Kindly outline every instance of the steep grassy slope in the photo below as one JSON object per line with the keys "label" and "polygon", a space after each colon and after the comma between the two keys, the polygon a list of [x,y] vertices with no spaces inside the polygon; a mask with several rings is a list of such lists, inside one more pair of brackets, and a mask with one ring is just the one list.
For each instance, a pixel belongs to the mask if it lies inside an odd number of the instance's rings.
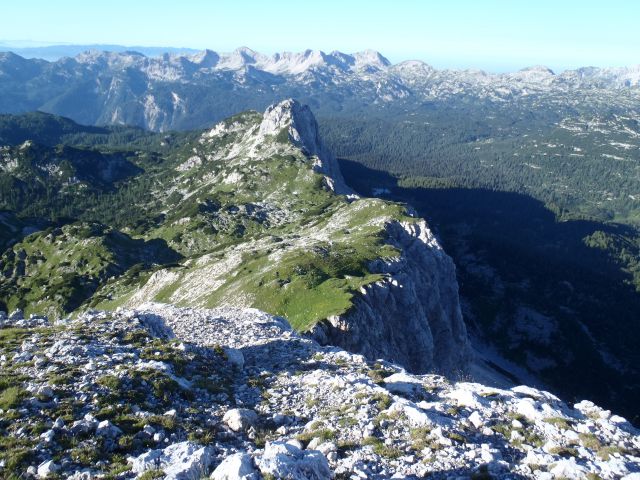
{"label": "steep grassy slope", "polygon": [[27,313],[45,313],[57,318],[74,310],[91,297],[100,284],[115,276],[130,272],[123,281],[128,282],[141,270],[180,259],[178,255],[172,251],[160,240],[149,241],[135,240],[122,233],[100,224],[92,223],[77,223],[58,228],[52,228],[30,235],[6,251],[0,259],[0,309],[7,310],[18,308],[25,309]]}

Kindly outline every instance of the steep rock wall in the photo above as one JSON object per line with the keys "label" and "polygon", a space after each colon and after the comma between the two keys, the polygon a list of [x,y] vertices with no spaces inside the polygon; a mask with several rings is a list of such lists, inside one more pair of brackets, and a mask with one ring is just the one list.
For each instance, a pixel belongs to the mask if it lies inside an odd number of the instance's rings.
{"label": "steep rock wall", "polygon": [[344,315],[331,317],[314,328],[312,335],[322,343],[333,344],[354,352],[360,353],[371,359],[381,358],[398,363],[414,373],[436,372],[452,376],[463,374],[467,369],[471,356],[466,329],[460,309],[454,262],[442,249],[424,220],[417,218],[415,222],[392,222],[387,226],[388,242],[401,250],[402,254],[397,260],[377,260],[371,266],[373,272],[387,274],[385,278],[363,289],[355,300],[353,308]]}

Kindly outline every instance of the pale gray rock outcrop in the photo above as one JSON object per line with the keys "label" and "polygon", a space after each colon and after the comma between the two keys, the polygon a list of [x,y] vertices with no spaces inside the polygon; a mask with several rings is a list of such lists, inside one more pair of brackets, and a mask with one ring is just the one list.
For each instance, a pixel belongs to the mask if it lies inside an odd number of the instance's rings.
{"label": "pale gray rock outcrop", "polygon": [[231,409],[224,415],[223,420],[232,430],[237,432],[246,430],[255,425],[258,419],[257,415],[254,411],[247,409]]}
{"label": "pale gray rock outcrop", "polygon": [[[626,420],[585,400],[570,406],[550,393],[529,387],[497,388],[469,382],[452,383],[439,375],[413,375],[388,362],[368,362],[363,356],[332,347],[324,347],[292,330],[283,319],[253,309],[221,308],[208,310],[156,304],[111,313],[91,311],[60,327],[29,327],[22,341],[1,346],[0,368],[16,367],[24,398],[11,413],[14,428],[5,430],[9,442],[30,441],[34,456],[11,470],[0,459],[0,477],[15,474],[29,479],[45,473],[78,480],[101,478],[118,467],[121,480],[147,475],[170,479],[232,478],[246,480],[264,478],[314,479],[341,478],[429,478],[440,480],[454,478],[536,479],[572,478],[635,479],[640,472],[640,432]],[[71,365],[77,368],[67,379],[66,388],[53,387],[57,403],[78,402],[66,423],[54,412],[48,413],[37,393],[49,384],[51,372],[63,372]],[[256,415],[252,427],[234,432],[223,418],[241,406]],[[105,455],[105,462],[78,464],[73,439],[82,438],[85,452]],[[55,351],[46,368],[29,361],[11,359],[18,350],[39,357],[46,351]],[[241,350],[246,363],[241,371],[223,354],[226,347]],[[128,431],[114,442],[100,434],[113,425]],[[49,425],[54,434],[48,442],[32,432],[42,423]],[[141,374],[164,381],[154,385],[132,382]],[[174,392],[165,399],[163,385]],[[171,378],[180,372],[182,385]],[[157,370],[164,363],[177,367]],[[133,404],[128,398],[146,398]],[[122,454],[127,455],[128,464],[122,464]],[[152,331],[166,332],[155,338]],[[149,355],[163,360],[147,361]]]}
{"label": "pale gray rock outcrop", "polygon": [[96,431],[96,435],[101,436],[108,438],[113,438],[117,437],[122,434],[122,430],[114,425],[108,420],[105,420],[97,424]]}
{"label": "pale gray rock outcrop", "polygon": [[226,348],[224,351],[227,358],[229,362],[235,366],[238,370],[242,370],[244,366],[244,357],[241,351],[237,349],[231,348]]}
{"label": "pale gray rock outcrop", "polygon": [[44,479],[55,473],[61,469],[52,459],[48,461],[44,462],[38,466],[37,470],[37,474],[38,478]]}

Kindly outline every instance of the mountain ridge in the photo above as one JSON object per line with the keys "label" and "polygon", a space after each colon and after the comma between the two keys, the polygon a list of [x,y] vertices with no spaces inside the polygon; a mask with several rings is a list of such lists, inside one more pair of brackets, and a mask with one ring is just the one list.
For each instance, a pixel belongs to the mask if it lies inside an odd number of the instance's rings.
{"label": "mountain ridge", "polygon": [[[80,164],[73,183],[75,196],[92,203],[97,195],[106,205],[135,179],[145,178],[145,170],[160,163],[163,167],[144,184],[150,187],[137,199],[138,209],[146,212],[148,223],[137,232],[135,241],[122,232],[108,230],[109,236],[122,238],[124,256],[112,251],[113,240],[105,242],[104,228],[81,224],[74,228],[51,229],[27,237],[11,247],[0,263],[5,276],[0,289],[3,303],[9,311],[29,303],[30,313],[40,313],[36,299],[25,302],[20,295],[30,289],[41,293],[48,316],[60,318],[81,306],[113,308],[121,305],[134,306],[150,301],[164,301],[187,306],[231,305],[260,308],[286,317],[298,331],[311,331],[318,323],[329,322],[323,336],[374,358],[385,355],[420,373],[434,369],[452,375],[466,370],[470,354],[457,294],[455,268],[426,224],[401,204],[357,197],[345,184],[337,161],[321,140],[317,123],[311,109],[290,98],[268,107],[264,113],[246,112],[226,120],[190,139],[152,163],[143,163],[130,151],[96,158],[107,166],[129,165],[128,178],[114,177],[109,189],[102,189],[102,178],[88,177]],[[52,211],[56,202],[71,203],[66,173],[59,175],[61,159],[47,156],[51,148],[24,144],[8,148],[0,170],[9,181],[16,182],[36,168],[49,172],[40,181]],[[74,276],[35,278],[37,272],[61,259],[67,258],[65,269],[82,272],[82,281],[92,288],[67,288],[64,284]],[[396,331],[391,337],[371,335],[366,326],[374,321]],[[150,253],[136,262],[128,253],[137,243]],[[129,233],[135,226],[124,223]]]}
{"label": "mountain ridge", "polygon": [[[196,132],[184,134],[169,133],[165,134],[155,134],[138,129],[128,129],[124,127],[113,127],[103,128],[104,132],[90,133],[82,133],[77,136],[64,134],[60,137],[50,136],[49,141],[58,143],[57,137],[63,142],[79,142],[83,144],[95,145],[99,148],[114,148],[128,150],[132,149],[149,152],[142,155],[137,153],[129,158],[138,166],[148,171],[149,175],[133,177],[130,183],[133,194],[114,195],[108,194],[98,206],[92,203],[88,206],[72,202],[72,197],[66,196],[61,203],[68,215],[72,216],[85,215],[80,219],[91,220],[94,214],[104,219],[103,223],[116,224],[119,229],[124,229],[129,235],[145,235],[151,226],[161,222],[166,223],[165,227],[156,232],[165,241],[171,243],[170,248],[179,250],[183,254],[196,251],[206,252],[212,245],[211,235],[222,229],[226,233],[223,237],[225,242],[236,241],[227,234],[235,235],[244,231],[248,234],[255,233],[261,222],[268,221],[272,227],[277,227],[282,220],[281,210],[268,208],[260,200],[253,197],[246,198],[242,202],[224,201],[227,195],[226,191],[220,191],[218,195],[209,197],[203,194],[194,195],[191,190],[180,185],[173,185],[166,189],[152,187],[163,181],[158,175],[158,170],[168,172],[174,177],[178,178],[183,175],[185,180],[192,178],[191,182],[198,185],[201,180],[215,178],[215,172],[208,169],[212,166],[211,159],[215,158],[219,160],[228,159],[228,153],[221,149],[219,158],[214,154],[203,149],[200,140],[204,141],[207,146],[210,139],[216,149],[228,142],[232,142],[235,134],[240,136],[249,123],[255,122],[251,128],[260,129],[258,118],[262,115],[255,112],[233,117],[204,132]],[[606,340],[602,333],[603,329],[609,332],[606,314],[612,309],[599,307],[595,298],[590,305],[595,305],[593,318],[588,316],[589,312],[583,313],[575,299],[567,300],[561,297],[567,276],[562,273],[554,277],[554,284],[559,285],[559,290],[551,289],[557,293],[553,300],[559,308],[552,307],[545,301],[539,302],[530,295],[520,295],[519,299],[523,299],[524,305],[533,307],[534,311],[553,318],[552,324],[570,326],[575,324],[576,320],[587,319],[589,329],[599,341],[612,341],[609,350],[614,352],[617,347],[622,347],[621,343],[615,344],[614,332]],[[598,344],[586,339],[575,348],[575,337],[573,333],[565,332],[567,336],[554,337],[554,342],[558,342],[551,350],[541,345],[544,349],[544,354],[541,358],[539,351],[533,350],[534,354],[526,353],[525,365],[529,365],[531,359],[549,359],[566,368],[578,368],[581,362],[577,360],[570,364],[566,363],[569,354],[565,355],[565,352],[575,351],[578,355],[572,358],[589,358],[599,363],[598,382],[593,381],[593,385],[602,385],[601,381],[612,386],[608,390],[615,396],[618,389],[612,385],[621,385],[620,392],[632,392],[635,384],[628,376],[624,376],[619,372],[606,370],[598,353],[601,349]],[[110,285],[114,290],[104,289],[95,296],[97,303],[108,302],[110,297],[118,298],[118,291],[123,292],[131,291],[132,286],[146,283],[149,277],[153,272],[145,271],[141,273],[132,269],[131,274],[127,273],[123,279]],[[466,286],[473,285],[479,280],[474,277],[470,277],[468,272],[476,272],[483,275],[489,271],[485,265],[478,269],[474,264],[479,260],[484,261],[479,255],[468,256],[468,252],[456,258],[458,268],[457,273],[465,272],[464,282]],[[357,190],[367,196],[377,188],[385,196],[386,187],[388,191],[397,190],[383,181],[377,179],[375,172],[365,170],[365,174],[352,175],[349,180],[354,187],[361,181],[367,180],[370,186]],[[239,164],[226,173],[217,177],[221,184],[226,185],[225,189],[243,189],[246,181],[252,176],[247,176],[248,170],[243,172],[244,167]],[[504,210],[505,205],[513,205],[513,198],[506,196],[496,203],[490,216],[480,216],[483,220],[477,220],[479,228],[489,236],[493,229],[487,229],[486,225],[493,225],[496,213]],[[631,404],[626,405],[624,410],[620,405],[622,401],[621,397],[614,398],[608,397],[606,392],[599,392],[598,402],[611,408],[618,408],[623,411],[635,422],[637,409]],[[279,134],[273,129],[269,135],[263,135],[260,141],[250,135],[247,139],[247,151],[261,143],[268,145],[275,141],[283,140],[290,141],[290,136],[288,130]],[[400,129],[392,130],[404,142],[411,143],[416,141],[410,123],[404,123]],[[458,222],[467,221],[451,210],[461,198],[459,194],[448,201],[454,203],[443,208],[444,216],[451,217],[457,228]],[[546,239],[544,234],[534,238],[540,243],[536,247],[542,251],[547,247],[549,252],[554,252],[556,237],[552,235]],[[565,390],[570,392],[572,388],[579,388],[582,396],[586,396],[592,384],[586,378],[584,382],[574,382],[571,387]],[[505,306],[505,312],[500,312],[499,321],[503,323],[509,322],[511,313],[507,309],[510,305],[508,298],[505,294],[505,299],[498,301]],[[496,326],[495,317],[481,317],[488,326],[486,331],[490,338],[495,338],[494,330]],[[583,243],[589,239],[583,241],[581,237],[575,237],[575,244],[561,241],[559,250],[573,245],[573,249],[582,246],[583,250],[588,250]],[[171,207],[163,213],[163,209],[156,210],[152,205],[158,205],[164,197],[171,200]],[[569,277],[570,281],[574,287],[578,285],[578,299],[582,297],[587,298],[593,290],[585,289],[577,284]],[[623,137],[617,138],[613,137],[610,141],[616,140],[624,143],[625,148],[629,148],[632,141]],[[518,271],[524,272],[525,278],[531,268],[521,261]],[[433,208],[426,205],[420,213],[429,219]],[[481,141],[473,141],[470,147],[491,145],[482,138]],[[632,162],[617,162],[610,166],[634,167]],[[474,307],[474,315],[483,314],[484,303]],[[14,240],[21,238],[20,231],[26,231],[22,228],[18,228],[11,236]],[[456,252],[457,245],[451,243],[447,245],[447,252]],[[281,182],[295,178],[297,174],[279,177]],[[180,289],[179,296],[189,297],[189,289]],[[184,208],[176,209],[175,207],[183,198],[190,199],[184,202]],[[544,218],[553,223],[553,214],[547,211]],[[548,382],[560,390],[564,387],[564,383]],[[209,232],[206,236],[193,233],[205,228]],[[632,366],[634,356],[630,353],[625,359]],[[317,198],[310,204],[323,205],[324,200]],[[32,210],[25,212],[27,216],[33,216],[33,200],[29,206]],[[505,277],[496,283],[496,289],[502,288]],[[179,269],[167,269],[172,275],[181,273]],[[334,320],[335,327],[342,325],[342,319],[338,318]],[[343,136],[350,133],[349,129],[343,129],[338,133]],[[374,132],[378,137],[386,133],[384,129]],[[265,184],[266,177],[261,173],[260,185]],[[331,265],[323,261],[320,270],[325,269]],[[499,248],[497,254],[502,260],[504,250]],[[482,251],[485,246],[481,243],[479,248],[474,247],[474,251]],[[546,299],[546,290],[540,290],[541,298]],[[326,252],[326,245],[321,245],[318,252]],[[206,282],[195,283],[194,291]],[[465,302],[473,301],[475,297],[466,296]],[[515,318],[516,325],[522,323],[523,318]],[[402,198],[407,201],[418,206],[411,198]],[[475,211],[466,218],[476,219]],[[311,165],[312,161],[305,156],[306,165]],[[564,164],[553,159],[553,164],[559,166]],[[170,289],[161,294],[165,296],[171,294]],[[556,145],[560,142],[554,140],[547,143]],[[214,131],[218,132],[209,138],[205,137]],[[573,310],[562,310],[566,304]],[[300,194],[300,189],[291,189],[291,194],[296,191]],[[527,258],[525,250],[519,257]],[[570,148],[571,155],[576,154],[576,150]],[[535,225],[539,225],[540,218],[534,220]],[[589,252],[583,252],[587,258],[591,258]],[[44,215],[49,219],[50,208]],[[467,310],[464,315],[471,315],[466,303]],[[331,337],[331,332],[323,332],[326,336]],[[441,136],[436,127],[435,136]],[[287,282],[286,276],[278,281]],[[357,139],[357,131],[355,136],[349,135],[350,138]],[[314,143],[310,143],[312,150],[316,148]],[[122,213],[114,217],[114,211]],[[593,229],[581,235],[591,234]],[[548,255],[543,257],[545,261],[549,260]],[[334,252],[340,255],[345,252],[340,251]],[[450,114],[453,110],[448,110],[444,113]],[[78,127],[79,132],[83,131],[83,127]],[[525,230],[532,227],[523,225]],[[145,196],[146,192],[150,192],[151,196]],[[34,261],[38,261],[37,256],[33,256]],[[633,331],[630,323],[628,331]],[[522,312],[518,307],[515,313]],[[619,319],[626,319],[626,316],[620,316]],[[564,344],[565,341],[571,341],[571,344]],[[628,127],[633,127],[633,123],[629,123]],[[539,170],[530,170],[536,174]],[[560,225],[570,226],[569,224],[561,223]],[[516,362],[523,361],[515,357]],[[164,280],[171,280],[170,275]],[[620,277],[613,277],[615,282]],[[627,295],[619,298],[628,299]],[[579,323],[575,328],[582,328]],[[330,254],[329,259],[336,258]],[[570,313],[563,317],[565,311]],[[628,315],[630,321],[634,316]],[[504,232],[504,228],[496,233]],[[538,362],[535,367],[539,365],[545,365]],[[48,136],[39,135],[44,139]],[[524,213],[523,219],[528,218]],[[569,141],[576,141],[572,137]],[[295,240],[294,245],[300,243]],[[441,216],[438,222],[443,221]],[[614,154],[618,152],[605,152]],[[501,335],[502,329],[497,333]],[[623,174],[623,179],[628,176]],[[435,128],[428,126],[430,130]],[[574,303],[568,304],[568,300]],[[542,374],[547,375],[546,370]],[[537,140],[531,139],[532,143]],[[536,163],[541,164],[539,159]],[[582,357],[581,351],[585,352]],[[545,227],[544,232],[549,229]],[[611,267],[604,265],[607,269]],[[626,341],[631,337],[627,336]],[[584,148],[582,144],[577,144]],[[194,152],[194,148],[199,151]],[[528,212],[525,208],[523,212]],[[545,263],[539,261],[535,263]],[[126,143],[130,141],[135,143]]]}
{"label": "mountain ridge", "polygon": [[555,74],[544,67],[534,67],[507,74],[494,74],[473,70],[437,70],[420,61],[408,61],[393,65],[378,52],[366,51],[350,54],[307,50],[303,52],[264,55],[247,48],[240,48],[228,54],[207,50],[189,55],[167,54],[151,58],[137,52],[111,52],[89,51],[53,62],[25,59],[14,54],[0,54],[0,111],[11,113],[40,110],[68,117],[85,124],[96,125],[114,124],[133,125],[156,131],[183,130],[206,127],[239,111],[250,109],[261,109],[283,98],[300,98],[322,115],[352,115],[356,112],[367,111],[373,116],[388,112],[405,112],[433,104],[459,104],[459,108],[467,108],[470,103],[481,108],[502,109],[515,107],[527,110],[535,109],[542,103],[554,106],[554,115],[573,115],[578,110],[596,111],[603,104],[628,108],[636,103],[640,90],[640,69],[636,67],[613,69],[587,68]]}
{"label": "mountain ridge", "polygon": [[[282,60],[295,60],[312,57],[324,60],[342,60],[345,64],[351,59],[359,59],[361,64],[372,66],[377,65],[381,67],[396,67],[403,64],[420,64],[436,71],[427,61],[419,59],[407,59],[392,63],[378,51],[371,49],[367,49],[350,53],[346,53],[336,50],[329,52],[317,49],[308,49],[300,51],[282,51],[271,54],[264,54],[245,46],[239,47],[230,52],[221,52],[207,48],[202,50],[191,48],[169,47],[154,47],[111,45],[55,45],[40,47],[13,47],[7,44],[0,44],[0,53],[11,53],[26,59],[38,59],[53,63],[65,57],[72,58],[83,55],[89,52],[107,52],[123,54],[140,54],[148,58],[154,58],[181,57],[188,58],[196,63],[202,63],[202,59],[217,58],[216,62],[229,57],[241,57],[254,63],[258,59],[263,62],[276,63]],[[603,67],[593,66],[586,66],[564,69],[560,75],[565,72],[587,73],[595,71],[637,71],[640,64]],[[557,75],[547,66],[539,64],[522,67],[501,73],[489,73],[482,69],[476,70],[486,75],[511,75],[518,72],[536,69],[544,70]],[[39,49],[48,50],[63,50],[67,48],[70,54],[60,54],[56,57],[38,58],[32,54]],[[470,71],[464,68],[445,68],[437,70],[444,71]],[[216,65],[210,62],[206,62],[210,68]]]}

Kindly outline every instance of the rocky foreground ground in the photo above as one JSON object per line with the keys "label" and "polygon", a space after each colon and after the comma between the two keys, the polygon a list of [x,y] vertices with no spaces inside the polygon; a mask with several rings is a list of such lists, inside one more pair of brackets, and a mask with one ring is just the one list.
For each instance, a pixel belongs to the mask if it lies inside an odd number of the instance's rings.
{"label": "rocky foreground ground", "polygon": [[504,390],[473,383],[452,383],[439,375],[411,375],[386,362],[368,362],[361,356],[322,346],[293,332],[284,320],[250,309],[199,310],[150,303],[138,309],[109,312],[89,312],[76,319],[51,324],[43,317],[0,316],[0,478],[26,478],[123,479],[127,478],[214,479],[443,478],[640,479],[640,432],[624,419],[585,400],[570,407],[551,394],[524,386]]}

